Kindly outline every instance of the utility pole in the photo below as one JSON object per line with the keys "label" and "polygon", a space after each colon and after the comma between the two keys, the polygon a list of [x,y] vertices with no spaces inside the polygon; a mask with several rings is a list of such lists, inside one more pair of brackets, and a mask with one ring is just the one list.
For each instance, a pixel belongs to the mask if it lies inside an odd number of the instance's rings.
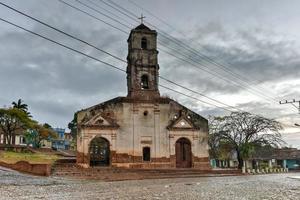
{"label": "utility pole", "polygon": [[[279,101],[279,104],[291,104],[298,109],[299,115],[300,113],[300,100],[298,100],[292,99],[294,100],[289,100]],[[298,106],[295,104],[298,103]]]}

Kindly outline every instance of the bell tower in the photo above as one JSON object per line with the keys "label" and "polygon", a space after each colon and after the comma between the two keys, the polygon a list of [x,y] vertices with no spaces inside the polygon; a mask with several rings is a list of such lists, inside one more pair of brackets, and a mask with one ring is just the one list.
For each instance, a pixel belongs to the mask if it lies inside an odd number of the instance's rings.
{"label": "bell tower", "polygon": [[158,74],[159,68],[157,56],[158,55],[157,46],[157,32],[149,28],[142,23],[131,31],[128,40],[128,50],[127,63],[128,61],[127,70],[127,77],[128,97],[144,100],[151,100],[159,97],[160,96],[158,88]]}

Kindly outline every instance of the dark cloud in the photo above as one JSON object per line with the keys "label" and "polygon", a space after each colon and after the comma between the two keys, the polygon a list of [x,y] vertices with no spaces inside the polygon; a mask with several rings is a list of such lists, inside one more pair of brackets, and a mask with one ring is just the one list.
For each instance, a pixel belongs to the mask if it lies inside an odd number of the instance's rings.
{"label": "dark cloud", "polygon": [[[197,84],[197,82],[207,85],[207,92],[212,91],[231,92],[239,92],[239,88],[244,90],[249,85],[244,81],[263,84],[267,82],[276,82],[289,79],[298,78],[300,74],[299,65],[300,65],[299,52],[296,51],[297,47],[292,40],[277,40],[276,35],[270,36],[268,31],[263,32],[263,30],[258,31],[236,31],[233,38],[219,24],[219,27],[208,31],[208,35],[199,31],[199,36],[189,40],[200,41],[205,44],[203,47],[193,47],[203,54],[208,55],[204,52],[208,51],[209,55],[217,59],[222,58],[217,67],[209,62],[203,56],[195,54],[188,50],[181,48],[180,53],[184,54],[185,58],[192,64],[179,62],[176,60],[166,68],[167,74],[171,71],[178,71],[178,77],[175,72],[170,76],[175,76],[174,79],[182,77],[193,85]],[[196,78],[193,70],[187,70],[187,68],[193,68],[199,71]],[[243,74],[242,80],[236,78],[237,74]],[[227,73],[230,69],[236,74]],[[229,79],[227,82],[221,78]],[[233,81],[239,83],[238,87]],[[206,77],[214,77],[209,80]],[[223,38],[218,36],[223,34]],[[209,73],[217,74],[214,76]],[[231,41],[227,38],[232,38]],[[176,51],[171,52],[176,54]],[[207,27],[205,25],[203,29]],[[239,86],[244,85],[244,87]]]}

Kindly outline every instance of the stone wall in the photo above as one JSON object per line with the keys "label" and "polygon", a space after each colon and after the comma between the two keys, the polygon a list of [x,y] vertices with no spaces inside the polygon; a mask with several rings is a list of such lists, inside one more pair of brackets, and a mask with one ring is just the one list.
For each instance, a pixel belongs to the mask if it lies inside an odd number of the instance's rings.
{"label": "stone wall", "polygon": [[32,174],[36,175],[45,176],[50,176],[51,170],[51,165],[49,164],[30,164],[29,162],[25,161],[20,161],[14,164],[9,164],[4,162],[0,162],[0,166],[1,166],[12,169],[18,171]]}

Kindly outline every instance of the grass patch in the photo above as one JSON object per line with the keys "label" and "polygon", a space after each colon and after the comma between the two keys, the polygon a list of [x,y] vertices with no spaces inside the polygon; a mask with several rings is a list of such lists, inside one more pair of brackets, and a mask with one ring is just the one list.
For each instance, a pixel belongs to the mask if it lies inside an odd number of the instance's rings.
{"label": "grass patch", "polygon": [[27,161],[32,164],[51,164],[55,161],[61,157],[57,155],[52,155],[40,153],[20,153],[7,151],[3,151],[1,152],[0,153],[0,161],[11,164],[13,164],[19,161]]}

